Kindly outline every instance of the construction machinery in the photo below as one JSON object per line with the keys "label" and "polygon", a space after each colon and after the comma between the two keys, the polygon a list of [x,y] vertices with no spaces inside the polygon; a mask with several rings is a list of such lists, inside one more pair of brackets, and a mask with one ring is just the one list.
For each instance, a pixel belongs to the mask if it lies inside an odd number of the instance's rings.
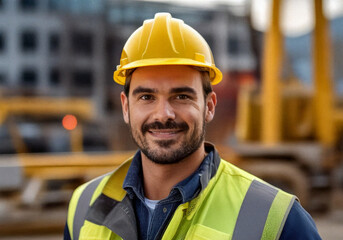
{"label": "construction machinery", "polygon": [[282,0],[273,0],[272,5],[272,13],[269,29],[265,35],[262,69],[261,86],[251,84],[242,86],[239,94],[236,127],[237,144],[233,146],[239,157],[239,165],[260,177],[296,194],[304,206],[311,210],[325,209],[329,206],[333,183],[333,173],[342,158],[342,145],[343,109],[339,109],[335,101],[331,73],[330,40],[328,24],[323,12],[323,0],[314,0],[315,25],[313,35],[312,51],[313,55],[313,88],[308,88],[294,77],[287,79],[282,79],[282,69],[284,56],[283,39],[280,27],[280,15],[282,4]]}
{"label": "construction machinery", "polygon": [[[0,149],[1,153],[0,159],[0,235],[7,234],[48,231],[52,230],[61,232],[65,221],[66,207],[74,189],[79,185],[86,181],[113,170],[125,160],[134,154],[134,152],[86,151],[84,141],[84,134],[83,125],[95,122],[95,110],[91,100],[83,98],[23,97],[2,96],[0,100],[0,128],[8,132],[2,136]],[[36,144],[39,148],[35,147],[36,137],[39,137]],[[58,146],[49,146],[49,144],[58,144]],[[28,135],[34,135],[34,139]],[[29,134],[25,132],[33,132]]]}
{"label": "construction machinery", "polygon": [[[120,153],[122,152],[115,153],[95,151],[89,152],[84,152],[84,133],[82,125],[95,120],[95,110],[91,100],[83,98],[24,97],[2,97],[0,100],[0,126],[8,130],[8,135],[5,136],[7,139],[2,141],[3,145],[9,142],[12,147],[8,147],[9,151],[1,155],[0,164],[0,191],[8,189],[22,186],[22,179],[28,179],[28,182],[33,179],[49,180],[54,179],[72,179],[79,178],[83,181],[90,178],[101,175],[119,165],[124,160],[133,152]],[[60,151],[51,151],[51,147],[47,147],[46,152],[42,151],[35,152],[30,138],[25,139],[21,126],[29,123],[29,128],[35,128],[34,121],[41,129],[42,135],[38,145],[42,146],[48,142],[63,142],[63,147],[59,149],[54,147]],[[59,130],[64,132],[63,138],[49,140],[50,137],[54,137]],[[34,135],[39,135],[35,130]],[[58,131],[52,131],[55,127]]]}
{"label": "construction machinery", "polygon": [[62,126],[60,123],[64,115],[73,114],[80,121],[78,128],[75,128],[75,131],[70,131],[71,137],[71,150],[75,151],[82,150],[81,141],[82,136],[80,131],[82,123],[83,122],[90,120],[94,118],[93,104],[90,100],[81,98],[64,98],[42,97],[8,97],[0,97],[0,127],[6,127],[8,130],[8,137],[7,142],[11,142],[12,146],[7,148],[7,152],[5,150],[1,150],[2,153],[19,153],[33,152],[29,150],[28,143],[24,141],[20,128],[23,122],[22,119],[25,119],[25,122],[29,122],[29,119],[34,119],[32,122],[40,123],[41,128],[44,124],[48,122],[50,127],[55,123],[62,130]]}

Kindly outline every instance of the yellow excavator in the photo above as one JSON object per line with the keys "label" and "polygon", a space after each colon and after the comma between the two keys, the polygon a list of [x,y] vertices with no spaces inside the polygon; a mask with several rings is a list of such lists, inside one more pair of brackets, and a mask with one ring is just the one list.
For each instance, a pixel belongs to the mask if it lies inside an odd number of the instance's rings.
{"label": "yellow excavator", "polygon": [[239,158],[239,165],[253,173],[265,179],[283,187],[296,194],[304,205],[310,210],[317,210],[329,207],[332,184],[332,174],[335,167],[339,164],[342,154],[340,146],[342,138],[343,116],[343,109],[336,108],[331,71],[331,48],[328,22],[324,14],[322,0],[314,0],[315,25],[312,38],[313,68],[313,88],[307,88],[297,78],[282,79],[281,75],[284,57],[283,36],[280,27],[280,16],[282,4],[282,0],[273,0],[271,20],[268,30],[265,35],[262,66],[261,71],[261,86],[251,85],[241,86],[238,98],[238,107],[236,127],[237,144],[233,147]]}

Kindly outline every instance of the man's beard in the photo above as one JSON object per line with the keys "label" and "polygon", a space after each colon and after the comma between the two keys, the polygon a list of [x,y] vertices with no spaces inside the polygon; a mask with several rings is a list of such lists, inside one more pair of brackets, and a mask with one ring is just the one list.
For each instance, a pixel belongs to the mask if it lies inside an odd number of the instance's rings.
{"label": "man's beard", "polygon": [[[143,124],[139,133],[137,130],[132,131],[131,122],[129,125],[131,135],[134,141],[147,158],[154,162],[158,164],[172,164],[177,163],[189,156],[193,153],[200,148],[204,140],[205,134],[205,125],[204,116],[203,116],[201,129],[199,129],[199,125],[195,124],[193,132],[189,135],[187,134],[189,130],[189,126],[184,122],[180,123],[176,123],[175,121],[169,120],[165,123],[157,121],[149,124]],[[169,148],[178,142],[174,140],[157,140],[149,144],[146,138],[146,133],[150,130],[154,129],[172,129],[181,130],[185,137],[179,145],[179,148],[175,149]],[[149,145],[155,143],[160,149],[154,149]]]}

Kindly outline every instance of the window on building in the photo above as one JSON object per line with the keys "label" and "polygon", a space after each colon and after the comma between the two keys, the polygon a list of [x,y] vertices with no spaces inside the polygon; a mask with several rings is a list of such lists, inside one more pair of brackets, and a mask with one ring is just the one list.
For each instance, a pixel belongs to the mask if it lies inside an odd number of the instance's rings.
{"label": "window on building", "polygon": [[3,0],[0,0],[0,10],[3,9],[4,5]]}
{"label": "window on building", "polygon": [[29,69],[24,69],[21,73],[20,79],[20,83],[24,86],[36,86],[38,82],[38,75],[36,69],[28,68]]}
{"label": "window on building", "polygon": [[60,71],[58,69],[54,68],[52,69],[51,69],[49,73],[49,77],[50,85],[55,86],[60,85]]}
{"label": "window on building", "polygon": [[3,52],[5,48],[5,38],[4,33],[0,32],[0,52]]}
{"label": "window on building", "polygon": [[93,73],[89,70],[80,70],[73,72],[73,77],[72,75],[73,81],[73,86],[75,86],[81,88],[92,88],[93,84]]}
{"label": "window on building", "polygon": [[23,52],[29,52],[34,51],[36,50],[38,45],[38,41],[36,32],[29,30],[25,31],[24,31],[21,36],[21,48]]}
{"label": "window on building", "polygon": [[62,9],[61,8],[61,4],[63,4],[63,1],[57,0],[49,0],[48,3],[48,9],[53,11],[58,10]]}
{"label": "window on building", "polygon": [[238,55],[239,53],[239,46],[240,44],[238,39],[234,37],[232,37],[228,39],[228,52],[232,55]]}
{"label": "window on building", "polygon": [[19,7],[24,10],[35,10],[37,8],[38,4],[37,0],[20,0],[19,3]]}
{"label": "window on building", "polygon": [[60,36],[56,33],[52,33],[51,35],[50,33],[49,40],[49,49],[51,53],[57,53],[60,49]]}
{"label": "window on building", "polygon": [[72,48],[72,52],[79,55],[91,56],[93,51],[93,37],[91,33],[82,32],[72,33],[72,45],[71,43]]}

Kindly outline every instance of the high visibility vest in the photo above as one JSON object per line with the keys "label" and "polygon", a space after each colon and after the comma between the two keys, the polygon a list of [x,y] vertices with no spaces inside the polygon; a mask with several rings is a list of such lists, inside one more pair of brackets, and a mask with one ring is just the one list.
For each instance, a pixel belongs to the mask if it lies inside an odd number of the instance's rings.
{"label": "high visibility vest", "polygon": [[[195,198],[189,202],[179,205],[167,227],[161,240],[182,239],[190,240],[194,239],[211,240],[215,239],[250,240],[261,239],[268,240],[279,239],[288,215],[296,197],[272,186],[246,172],[221,159],[216,175],[208,183],[207,187]],[[112,173],[96,179],[81,186],[75,191],[69,205],[68,216],[68,228],[72,239],[100,239],[109,239],[113,240],[122,239],[129,240],[138,239],[137,228],[133,206],[122,185],[131,162],[130,160],[121,165],[117,170]]]}

